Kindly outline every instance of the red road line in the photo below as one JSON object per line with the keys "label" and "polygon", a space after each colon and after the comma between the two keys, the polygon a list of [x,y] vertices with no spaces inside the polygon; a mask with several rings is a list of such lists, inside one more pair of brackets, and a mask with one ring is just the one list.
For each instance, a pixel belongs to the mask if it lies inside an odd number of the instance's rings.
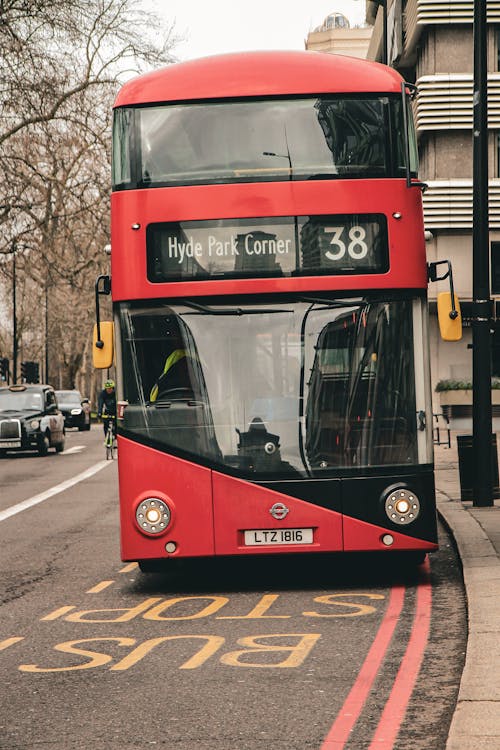
{"label": "red road line", "polygon": [[424,575],[418,585],[415,614],[410,638],[408,644],[389,697],[368,750],[392,750],[395,741],[408,706],[422,662],[429,636],[432,600],[432,595],[429,575],[430,571],[430,565],[427,557],[424,569]]}
{"label": "red road line", "polygon": [[391,590],[388,606],[379,629],[356,680],[347,697],[338,715],[322,745],[320,750],[341,750],[347,741],[350,733],[362,710],[387,650],[399,618],[403,606],[405,590],[404,586],[395,586]]}

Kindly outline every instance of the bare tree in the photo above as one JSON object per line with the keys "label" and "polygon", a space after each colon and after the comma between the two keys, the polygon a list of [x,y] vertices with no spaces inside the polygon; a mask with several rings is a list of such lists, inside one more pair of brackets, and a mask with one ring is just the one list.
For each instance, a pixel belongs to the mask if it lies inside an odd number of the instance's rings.
{"label": "bare tree", "polygon": [[161,41],[152,37],[152,30],[162,26],[134,0],[0,0],[0,196],[0,284],[4,282],[4,303],[0,305],[0,354],[10,353],[13,343],[8,333],[12,284],[12,253],[16,252],[17,314],[18,349],[25,359],[46,359],[49,353],[49,378],[58,378],[57,386],[72,387],[78,382],[90,383],[89,342],[93,312],[93,285],[96,275],[107,270],[107,258],[102,250],[109,240],[110,139],[112,102],[123,79],[135,73],[174,61],[172,51],[177,40],[172,26],[165,30]]}

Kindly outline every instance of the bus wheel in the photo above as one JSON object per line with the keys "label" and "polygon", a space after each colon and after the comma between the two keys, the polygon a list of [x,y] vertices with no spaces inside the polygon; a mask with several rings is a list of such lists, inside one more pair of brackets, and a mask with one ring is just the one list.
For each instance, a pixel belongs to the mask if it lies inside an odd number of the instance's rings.
{"label": "bus wheel", "polygon": [[402,565],[408,567],[421,566],[425,561],[428,554],[424,551],[410,551],[408,552],[401,552],[399,556]]}
{"label": "bus wheel", "polygon": [[168,562],[164,560],[154,559],[149,559],[147,560],[142,560],[138,561],[138,565],[142,573],[148,574],[149,573],[158,573],[165,572],[168,568]]}

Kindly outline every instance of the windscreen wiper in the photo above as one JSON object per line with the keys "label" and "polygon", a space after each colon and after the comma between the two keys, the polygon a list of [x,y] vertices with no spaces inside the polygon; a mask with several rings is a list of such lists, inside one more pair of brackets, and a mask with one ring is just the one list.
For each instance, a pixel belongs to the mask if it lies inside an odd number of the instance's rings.
{"label": "windscreen wiper", "polygon": [[361,305],[366,303],[364,299],[348,300],[350,299],[336,300],[331,300],[320,298],[313,296],[303,296],[296,298],[301,302],[325,305],[332,308],[336,309],[355,306],[359,307]]}
{"label": "windscreen wiper", "polygon": [[256,308],[244,309],[239,307],[231,308],[214,308],[189,301],[181,300],[181,304],[203,313],[211,315],[223,315],[230,316],[234,315],[239,316],[250,314],[258,314],[293,313],[293,310],[272,308]]}
{"label": "windscreen wiper", "polygon": [[333,173],[325,172],[321,172],[319,173],[315,173],[308,176],[306,180],[325,180],[338,179],[341,175],[337,172]]}

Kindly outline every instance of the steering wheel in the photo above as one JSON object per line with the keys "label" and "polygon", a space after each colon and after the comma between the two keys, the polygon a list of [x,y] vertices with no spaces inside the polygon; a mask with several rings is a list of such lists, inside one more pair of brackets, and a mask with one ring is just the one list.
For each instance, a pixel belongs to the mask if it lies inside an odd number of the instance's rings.
{"label": "steering wheel", "polygon": [[176,400],[194,400],[194,394],[192,389],[187,387],[176,387],[163,391],[162,390],[155,401]]}

